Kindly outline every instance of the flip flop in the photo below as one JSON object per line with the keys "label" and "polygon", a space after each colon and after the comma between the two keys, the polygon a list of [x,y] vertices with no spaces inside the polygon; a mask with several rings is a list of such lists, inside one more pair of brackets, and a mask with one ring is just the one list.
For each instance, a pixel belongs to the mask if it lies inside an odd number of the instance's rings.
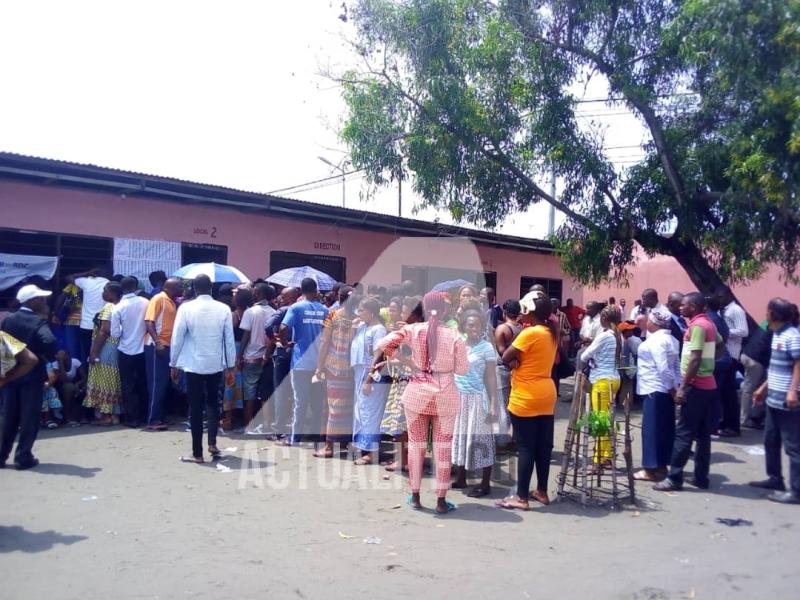
{"label": "flip flop", "polygon": [[449,501],[445,501],[447,509],[446,512],[439,512],[437,509],[435,514],[440,516],[441,515],[447,514],[454,511],[458,508],[457,505]]}
{"label": "flip flop", "polygon": [[527,511],[529,510],[529,506],[518,506],[510,504],[510,497],[507,497],[495,503],[496,507],[505,509],[510,510],[514,510],[512,509]]}
{"label": "flip flop", "polygon": [[413,505],[412,500],[412,494],[409,494],[406,499],[406,504],[413,510],[418,511],[422,510],[422,507],[418,507]]}
{"label": "flip flop", "polygon": [[641,469],[633,474],[633,479],[639,481],[644,481],[655,482],[659,481],[658,477],[652,475],[645,470]]}

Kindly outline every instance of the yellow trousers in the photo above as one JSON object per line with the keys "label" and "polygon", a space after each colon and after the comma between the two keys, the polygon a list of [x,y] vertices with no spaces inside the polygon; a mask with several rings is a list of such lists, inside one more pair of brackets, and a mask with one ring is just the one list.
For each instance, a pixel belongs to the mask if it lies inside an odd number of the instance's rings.
{"label": "yellow trousers", "polygon": [[[601,379],[592,384],[591,397],[592,411],[608,411],[612,400],[614,399],[619,391],[621,383],[620,379]],[[596,439],[596,447],[594,455],[594,462],[599,463],[612,459],[612,451],[610,438],[607,435]]]}

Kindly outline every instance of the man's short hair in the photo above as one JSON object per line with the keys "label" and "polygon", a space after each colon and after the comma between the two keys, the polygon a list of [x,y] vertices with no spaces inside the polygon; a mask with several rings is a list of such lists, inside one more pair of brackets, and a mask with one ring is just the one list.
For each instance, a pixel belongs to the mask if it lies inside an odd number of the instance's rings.
{"label": "man's short hair", "polygon": [[164,283],[166,281],[167,277],[165,272],[161,270],[157,270],[150,273],[148,277],[150,284],[154,287]]}
{"label": "man's short hair", "polygon": [[301,291],[303,295],[312,295],[317,293],[317,282],[312,278],[304,278],[301,283]]}
{"label": "man's short hair", "polygon": [[211,293],[212,287],[212,283],[209,275],[201,274],[194,278],[193,283],[193,287],[196,295],[207,294]]}
{"label": "man's short hair", "polygon": [[261,297],[268,301],[271,301],[275,298],[276,292],[274,287],[266,283],[259,283],[255,285],[254,289],[259,295]]}
{"label": "man's short hair", "polygon": [[128,293],[135,292],[138,288],[138,281],[135,277],[131,276],[127,276],[122,278],[120,282],[121,288],[123,293],[127,294]]}
{"label": "man's short hair", "polygon": [[699,292],[690,292],[685,295],[683,300],[688,304],[695,306],[698,311],[701,312],[705,311],[706,304],[704,296]]}

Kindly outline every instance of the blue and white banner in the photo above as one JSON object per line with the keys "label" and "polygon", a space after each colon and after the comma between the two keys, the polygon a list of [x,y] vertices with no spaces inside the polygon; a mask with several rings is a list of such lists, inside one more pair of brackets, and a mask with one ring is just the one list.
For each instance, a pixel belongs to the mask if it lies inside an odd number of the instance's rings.
{"label": "blue and white banner", "polygon": [[53,257],[29,255],[24,255],[0,253],[0,290],[8,289],[28,277],[33,276],[39,276],[47,280],[51,279],[54,275],[58,266],[58,257]]}

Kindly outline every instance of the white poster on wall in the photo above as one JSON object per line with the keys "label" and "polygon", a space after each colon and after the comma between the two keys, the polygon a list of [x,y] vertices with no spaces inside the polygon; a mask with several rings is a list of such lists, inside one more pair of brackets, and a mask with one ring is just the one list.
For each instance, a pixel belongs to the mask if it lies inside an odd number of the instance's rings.
{"label": "white poster on wall", "polygon": [[164,241],[123,238],[114,238],[114,245],[113,269],[115,273],[136,276],[144,286],[146,291],[150,291],[149,274],[154,271],[162,270],[169,276],[181,266],[181,243]]}
{"label": "white poster on wall", "polygon": [[39,276],[47,280],[51,280],[57,270],[58,262],[58,258],[54,257],[0,253],[0,290],[8,289],[21,281],[27,277],[34,276]]}

